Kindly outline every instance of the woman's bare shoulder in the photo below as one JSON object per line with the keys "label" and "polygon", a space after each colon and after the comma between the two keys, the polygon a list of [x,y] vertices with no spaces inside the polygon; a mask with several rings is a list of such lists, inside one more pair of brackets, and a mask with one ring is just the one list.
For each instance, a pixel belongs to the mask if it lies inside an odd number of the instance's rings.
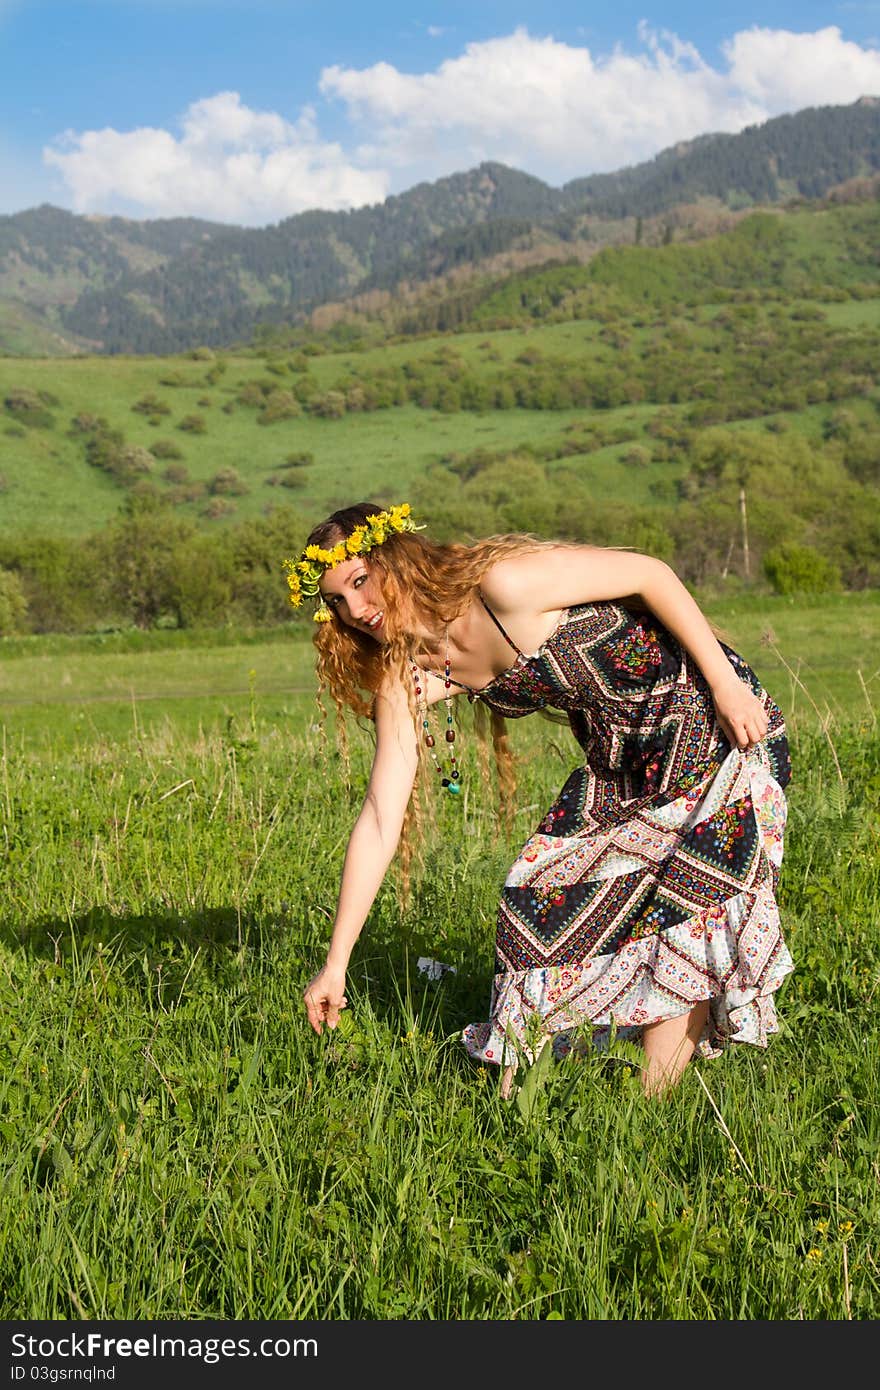
{"label": "woman's bare shoulder", "polygon": [[539,548],[504,557],[493,564],[485,573],[480,584],[481,591],[489,604],[502,612],[510,612],[522,607],[545,606],[546,588],[575,568],[582,569],[598,563],[604,552],[601,547],[561,543],[543,545]]}

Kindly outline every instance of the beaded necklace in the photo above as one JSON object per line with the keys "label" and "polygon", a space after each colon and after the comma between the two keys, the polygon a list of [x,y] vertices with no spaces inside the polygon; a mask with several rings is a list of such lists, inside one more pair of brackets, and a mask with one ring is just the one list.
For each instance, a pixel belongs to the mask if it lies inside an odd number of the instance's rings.
{"label": "beaded necklace", "polygon": [[449,652],[449,637],[447,624],[445,637],[444,685],[445,689],[446,721],[445,740],[448,746],[448,775],[435,752],[435,738],[430,729],[427,700],[422,683],[425,674],[412,658],[410,663],[415,685],[415,693],[424,733],[424,742],[428,749],[443,788],[453,795],[461,793],[461,778],[454,747],[456,735],[452,710],[453,704],[451,670]]}

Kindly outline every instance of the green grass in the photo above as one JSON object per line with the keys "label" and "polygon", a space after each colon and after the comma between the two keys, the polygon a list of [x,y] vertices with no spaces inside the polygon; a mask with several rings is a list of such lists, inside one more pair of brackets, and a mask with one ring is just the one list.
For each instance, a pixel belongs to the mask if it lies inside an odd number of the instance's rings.
{"label": "green grass", "polygon": [[[367,775],[370,740],[353,728],[351,789],[313,728],[309,645],[294,631],[237,643],[234,634],[140,634],[8,643],[2,668],[0,1031],[0,1310],[6,1319],[545,1319],[876,1319],[880,1306],[875,1237],[880,1211],[875,1172],[880,1119],[878,1070],[880,747],[875,714],[848,673],[876,633],[876,596],[845,596],[806,605],[738,601],[712,607],[784,705],[788,697],[759,638],[768,624],[823,712],[822,722],[796,690],[791,702],[794,775],[780,902],[796,968],[779,995],[783,1030],[766,1052],[742,1049],[691,1067],[667,1103],[647,1103],[626,1067],[567,1060],[534,1077],[518,1104],[503,1104],[490,1074],[465,1060],[457,1034],[488,1008],[495,902],[507,861],[575,762],[576,746],[537,719],[514,724],[521,783],[513,834],[498,833],[494,798],[474,773],[474,736],[464,720],[469,789],[461,803],[432,802],[437,828],[408,906],[385,884],[352,961],[346,1021],[332,1037],[309,1032],[299,997],[324,955],[343,848]],[[415,968],[421,954],[453,963],[457,972],[432,985]]]}
{"label": "green grass", "polygon": [[[203,385],[207,363],[181,359],[81,359],[50,363],[32,360],[0,361],[0,400],[10,388],[49,389],[58,400],[55,429],[20,429],[0,415],[5,490],[0,529],[75,536],[88,534],[117,515],[128,492],[84,461],[82,442],[68,435],[69,420],[82,411],[106,418],[111,427],[123,430],[128,443],[147,447],[158,438],[175,440],[193,482],[208,483],[221,468],[234,467],[250,486],[248,494],[232,499],[234,520],[262,514],[271,504],[291,503],[311,515],[323,514],[358,497],[405,498],[430,464],[445,453],[470,451],[479,446],[494,450],[512,450],[528,442],[537,446],[563,438],[567,425],[585,420],[584,411],[505,410],[481,413],[440,414],[411,405],[330,420],[307,416],[266,426],[257,425],[255,411],[240,406],[229,416],[221,408],[245,380],[266,376],[263,362],[253,359],[230,359],[226,376],[214,388]],[[311,452],[315,463],[299,473],[303,485],[294,489],[266,484],[292,452]],[[130,406],[150,391],[173,408],[156,428]],[[205,435],[192,435],[175,428],[180,419],[199,412],[207,422]],[[610,426],[646,413],[640,408],[602,412],[602,424]],[[315,360],[330,384],[343,374],[338,357]],[[158,379],[172,370],[180,372],[189,385],[163,388]],[[180,506],[182,515],[198,516],[209,499]],[[157,463],[155,476],[160,481],[165,464]],[[198,405],[200,398],[210,398],[211,406]]]}

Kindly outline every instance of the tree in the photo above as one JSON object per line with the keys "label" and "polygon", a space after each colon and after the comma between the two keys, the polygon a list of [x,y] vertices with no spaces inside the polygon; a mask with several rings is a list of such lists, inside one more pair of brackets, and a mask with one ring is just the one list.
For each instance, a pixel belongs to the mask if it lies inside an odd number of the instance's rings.
{"label": "tree", "polygon": [[27,616],[27,603],[23,587],[19,575],[11,571],[0,569],[0,638],[25,631]]}

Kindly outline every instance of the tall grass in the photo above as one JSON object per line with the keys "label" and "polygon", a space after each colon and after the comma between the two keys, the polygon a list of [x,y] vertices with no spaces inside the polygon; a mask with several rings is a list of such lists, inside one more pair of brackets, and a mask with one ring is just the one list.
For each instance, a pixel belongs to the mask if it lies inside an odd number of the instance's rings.
{"label": "tall grass", "polygon": [[[0,1137],[0,1310],[8,1318],[359,1319],[871,1319],[880,1312],[878,998],[880,990],[880,737],[864,703],[820,722],[805,709],[794,722],[791,819],[780,901],[797,969],[779,994],[783,1030],[766,1052],[745,1048],[691,1067],[668,1101],[648,1103],[626,1061],[564,1060],[530,1075],[517,1103],[501,1102],[494,1073],[470,1064],[457,1041],[462,1024],[485,1015],[492,971],[495,901],[510,853],[490,794],[479,786],[471,742],[465,804],[437,802],[438,831],[405,909],[390,880],[381,891],[351,965],[348,1010],[335,1034],[312,1035],[301,1005],[302,986],[324,957],[344,843],[367,776],[369,739],[355,735],[350,789],[307,708],[285,723],[251,697],[234,720],[139,715],[114,732],[15,733],[11,716],[0,760],[2,915],[0,922]],[[516,838],[526,835],[576,757],[566,735],[534,720],[516,726],[521,778]],[[416,969],[421,955],[456,966],[436,984]]]}

